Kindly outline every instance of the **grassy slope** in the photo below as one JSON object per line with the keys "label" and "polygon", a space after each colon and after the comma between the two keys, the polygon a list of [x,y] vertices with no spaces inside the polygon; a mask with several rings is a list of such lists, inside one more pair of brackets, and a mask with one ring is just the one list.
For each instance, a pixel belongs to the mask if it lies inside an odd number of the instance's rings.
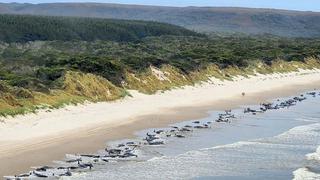
{"label": "grassy slope", "polygon": [[[159,69],[150,66],[146,72],[135,74],[131,73],[127,73],[126,82],[122,88],[115,86],[109,81],[102,77],[87,73],[76,72],[68,71],[60,80],[63,84],[63,88],[58,90],[52,90],[48,93],[34,92],[21,88],[15,88],[5,84],[3,81],[0,81],[0,115],[4,116],[22,114],[33,112],[44,108],[49,109],[62,107],[68,104],[73,104],[82,103],[85,101],[97,102],[98,101],[109,101],[121,98],[128,95],[126,89],[135,89],[143,93],[152,94],[158,91],[168,90],[186,85],[192,85],[203,82],[210,81],[210,77],[214,77],[223,80],[232,80],[232,76],[245,75],[259,73],[263,74],[276,73],[282,73],[296,71],[300,68],[307,69],[320,68],[319,60],[310,58],[304,62],[288,62],[279,60],[274,62],[271,66],[263,63],[262,61],[258,61],[254,64],[246,68],[230,67],[221,70],[215,65],[210,65],[199,71],[192,72],[188,75],[183,74],[175,68],[166,64]],[[162,72],[163,77],[158,75]]]}
{"label": "grassy slope", "polygon": [[68,104],[74,104],[81,103],[87,100],[92,102],[103,101],[108,101],[117,99],[125,96],[126,92],[125,90],[115,86],[107,80],[99,76],[77,72],[67,71],[62,78],[58,80],[62,82],[62,88],[52,90],[48,93],[39,92],[35,91],[30,91],[26,89],[13,87],[6,84],[2,81],[0,81],[0,115],[11,115],[22,114],[30,112],[34,112],[38,109],[47,108],[58,108],[64,106]]}

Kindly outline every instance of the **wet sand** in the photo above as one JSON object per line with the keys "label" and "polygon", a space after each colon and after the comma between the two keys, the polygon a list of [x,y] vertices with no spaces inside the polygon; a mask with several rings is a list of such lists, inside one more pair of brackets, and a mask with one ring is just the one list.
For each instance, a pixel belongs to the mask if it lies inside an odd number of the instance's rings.
{"label": "wet sand", "polygon": [[53,160],[59,160],[64,158],[65,154],[70,153],[93,153],[100,149],[104,148],[107,141],[120,139],[134,137],[134,132],[144,129],[155,127],[164,127],[169,124],[181,121],[195,119],[207,116],[208,110],[221,110],[234,108],[242,105],[255,104],[279,97],[296,95],[306,91],[320,88],[320,81],[308,83],[297,85],[293,83],[289,86],[278,88],[257,93],[248,94],[244,97],[238,96],[231,98],[221,99],[217,101],[208,102],[204,104],[196,104],[193,106],[165,109],[160,112],[143,116],[135,117],[127,121],[113,124],[107,123],[96,124],[92,126],[88,126],[84,128],[80,128],[75,131],[62,132],[53,136],[44,137],[6,143],[1,143],[0,148],[0,176],[7,175],[17,174],[29,171],[31,166],[50,165]]}

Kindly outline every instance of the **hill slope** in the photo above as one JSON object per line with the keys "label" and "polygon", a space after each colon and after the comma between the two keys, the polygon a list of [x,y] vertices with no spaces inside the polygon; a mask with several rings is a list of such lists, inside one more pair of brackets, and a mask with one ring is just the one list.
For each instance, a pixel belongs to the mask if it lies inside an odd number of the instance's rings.
{"label": "hill slope", "polygon": [[196,33],[178,26],[163,23],[140,21],[118,20],[91,18],[61,17],[49,17],[25,15],[0,15],[0,41],[9,42],[23,42],[39,40],[61,40],[65,41],[74,40],[82,40],[87,41],[100,40],[123,41],[134,41],[149,36],[174,35],[182,35],[186,36],[191,35],[198,35]]}
{"label": "hill slope", "polygon": [[134,89],[144,93],[154,93],[160,90],[167,90],[185,85],[190,85],[202,81],[208,81],[212,78],[231,80],[232,77],[240,75],[246,76],[258,73],[263,74],[267,73],[295,71],[299,68],[320,68],[320,39],[291,39],[265,36],[251,37],[221,37],[162,36],[158,37],[148,37],[135,42],[95,41],[91,42],[85,41],[39,41],[23,43],[0,43],[0,115],[12,115],[35,111],[43,107],[60,107],[68,103],[77,103],[87,101],[103,101],[117,99],[128,95],[127,89]]}
{"label": "hill slope", "polygon": [[267,33],[281,36],[292,37],[320,37],[320,13],[292,11],[261,9],[235,8],[184,7],[186,8],[170,7],[142,6],[130,5],[105,4],[91,3],[67,3],[39,4],[35,5],[31,4],[0,4],[0,13],[27,14],[45,15],[60,16],[75,16],[92,17],[111,18],[141,20],[149,20],[168,23],[177,25],[201,32],[233,32],[255,34],[260,34]]}

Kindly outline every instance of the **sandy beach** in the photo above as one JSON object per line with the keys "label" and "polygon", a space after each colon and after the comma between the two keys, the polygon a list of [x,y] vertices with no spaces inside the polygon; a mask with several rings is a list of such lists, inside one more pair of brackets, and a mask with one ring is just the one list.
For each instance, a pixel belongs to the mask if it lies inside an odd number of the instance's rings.
{"label": "sandy beach", "polygon": [[[14,174],[28,171],[31,166],[35,166],[47,164],[54,160],[62,159],[66,153],[89,152],[94,152],[99,149],[104,147],[107,141],[134,136],[134,132],[146,128],[166,126],[168,124],[179,121],[192,119],[206,116],[206,111],[214,109],[221,110],[247,104],[254,104],[274,98],[293,95],[308,90],[320,88],[320,70],[302,70],[294,73],[250,76],[249,78],[239,77],[235,78],[234,81],[221,81],[213,78],[211,82],[203,83],[193,87],[189,86],[151,95],[145,95],[131,90],[132,97],[128,97],[124,99],[113,102],[87,103],[83,105],[71,106],[61,109],[53,110],[50,112],[42,111],[36,114],[30,114],[23,116],[19,116],[12,118],[0,118],[0,176]],[[246,96],[242,97],[241,92],[245,92]]]}

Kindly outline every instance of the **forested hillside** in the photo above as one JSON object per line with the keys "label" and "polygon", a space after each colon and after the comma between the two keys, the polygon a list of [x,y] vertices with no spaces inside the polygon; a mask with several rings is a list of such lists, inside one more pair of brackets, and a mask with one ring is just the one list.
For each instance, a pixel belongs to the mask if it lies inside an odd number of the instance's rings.
{"label": "forested hillside", "polygon": [[11,115],[28,112],[44,107],[59,107],[67,103],[79,103],[85,100],[96,101],[114,100],[128,95],[127,89],[135,89],[145,93],[153,93],[159,90],[166,90],[185,85],[190,85],[202,81],[208,81],[210,77],[229,80],[236,75],[241,75],[245,76],[249,74],[295,71],[299,68],[309,68],[320,67],[320,39],[291,39],[268,36],[246,37],[248,36],[209,37],[173,36],[162,36],[158,37],[146,37],[137,42],[95,41],[39,41],[24,43],[0,43],[0,115]]}
{"label": "forested hillside", "polygon": [[69,103],[81,103],[85,101],[105,101],[118,99],[129,95],[127,89],[133,89],[148,94],[205,81],[209,81],[212,77],[225,80],[232,80],[233,76],[240,75],[245,76],[249,74],[296,71],[300,68],[309,68],[320,67],[320,39],[314,38],[285,38],[274,36],[248,36],[244,35],[226,36],[213,35],[209,36],[202,35],[178,26],[155,22],[69,17],[52,17],[21,15],[0,15],[0,115],[13,115],[35,111],[42,108],[57,108]]}
{"label": "forested hillside", "polygon": [[0,4],[0,13],[21,14],[47,15],[54,16],[73,16],[90,17],[109,18],[139,20],[148,20],[173,24],[185,27],[192,30],[209,33],[214,32],[220,32],[254,34],[270,34],[287,37],[320,37],[320,13],[316,12],[307,12],[265,9],[235,8],[211,7],[168,7],[146,6],[110,4],[88,3],[65,3],[31,4],[18,4],[20,3],[4,4]]}
{"label": "forested hillside", "polygon": [[177,26],[163,23],[140,21],[113,20],[109,19],[87,18],[63,17],[47,17],[41,16],[19,15],[0,15],[0,41],[9,42],[23,42],[39,40],[45,41],[50,40],[60,40],[64,41],[77,40],[90,41],[99,40],[122,41],[135,41],[148,36],[174,35],[181,36],[179,35],[188,36],[199,36],[196,33]]}

